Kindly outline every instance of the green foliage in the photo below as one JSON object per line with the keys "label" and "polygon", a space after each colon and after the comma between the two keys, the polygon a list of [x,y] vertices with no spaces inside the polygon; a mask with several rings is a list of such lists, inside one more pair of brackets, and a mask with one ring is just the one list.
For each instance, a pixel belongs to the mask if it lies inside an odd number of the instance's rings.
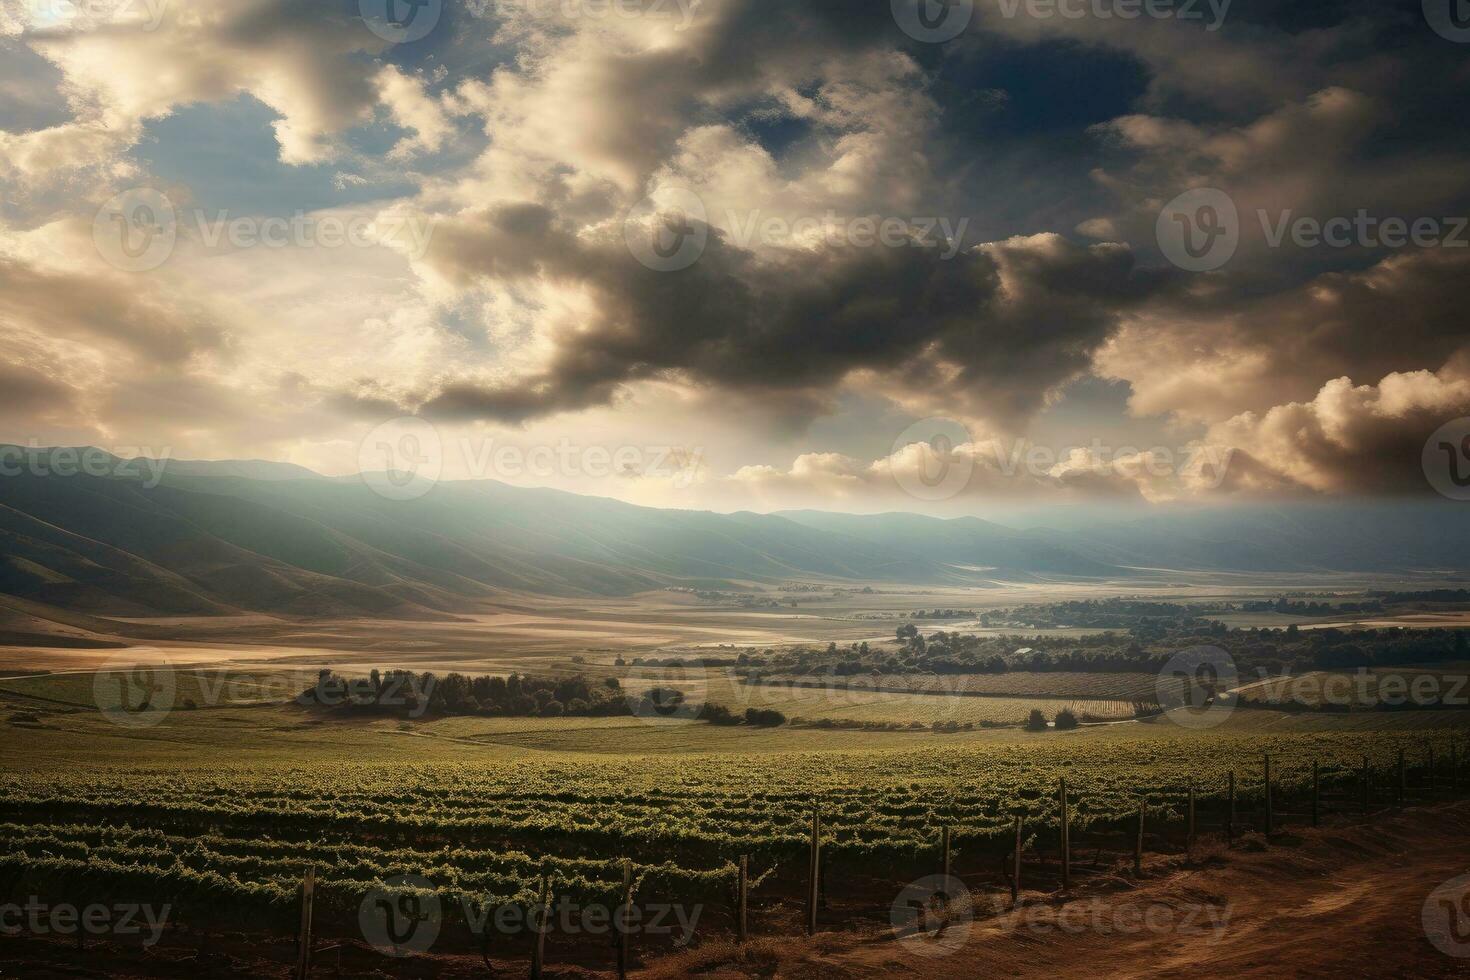
{"label": "green foliage", "polygon": [[1271,753],[1276,790],[1284,800],[1307,792],[1313,761],[1320,761],[1325,788],[1350,788],[1364,754],[1386,779],[1400,747],[1422,750],[1425,735],[1343,731],[1312,735],[1198,735],[1182,732],[1126,737],[1043,739],[898,752],[802,753],[570,759],[552,756],[532,768],[523,759],[436,765],[249,767],[209,772],[148,769],[0,774],[0,830],[7,842],[0,873],[88,884],[93,894],[126,889],[135,901],[191,895],[250,908],[290,904],[303,866],[316,863],[329,899],[350,910],[372,883],[398,874],[421,874],[447,895],[513,901],[536,882],[543,864],[557,876],[558,893],[589,902],[614,893],[622,875],[616,859],[624,854],[659,861],[636,870],[652,895],[710,895],[729,882],[731,856],[747,852],[769,862],[798,861],[806,846],[812,798],[821,799],[826,848],[836,861],[907,863],[932,848],[936,826],[951,825],[960,846],[1003,854],[1013,839],[1012,814],[1043,838],[1056,831],[1056,780],[1065,774],[1072,792],[1074,828],[1121,832],[1132,826],[1141,796],[1154,820],[1179,821],[1192,782],[1202,802],[1222,800],[1231,770],[1243,805],[1261,798],[1260,756]]}

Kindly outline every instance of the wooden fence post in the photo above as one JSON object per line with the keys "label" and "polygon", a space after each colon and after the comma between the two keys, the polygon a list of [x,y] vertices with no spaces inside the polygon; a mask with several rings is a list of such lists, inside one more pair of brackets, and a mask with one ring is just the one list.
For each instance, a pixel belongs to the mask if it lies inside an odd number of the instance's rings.
{"label": "wooden fence post", "polygon": [[1070,833],[1068,796],[1065,778],[1061,777],[1059,783],[1059,793],[1061,816],[1062,883],[1063,890],[1070,889]]}
{"label": "wooden fence post", "polygon": [[1011,888],[1012,893],[1013,907],[1018,904],[1021,884],[1022,854],[1022,837],[1023,819],[1020,815],[1015,815],[1015,835],[1014,858]]}
{"label": "wooden fence post", "polygon": [[623,900],[619,913],[617,945],[617,973],[620,980],[625,980],[629,967],[631,939],[630,935],[633,887],[632,861],[625,858],[623,862]]}
{"label": "wooden fence post", "polygon": [[1459,785],[1458,752],[1458,744],[1452,741],[1450,748],[1450,760],[1451,790],[1452,794],[1458,794]]}
{"label": "wooden fence post", "polygon": [[1146,803],[1140,799],[1138,814],[1138,820],[1134,851],[1134,869],[1135,877],[1141,877],[1142,871],[1142,859],[1144,847],[1145,817]]}
{"label": "wooden fence post", "polygon": [[1273,810],[1271,774],[1269,753],[1263,756],[1264,762],[1264,790],[1265,812],[1265,833],[1269,836],[1273,831]]}
{"label": "wooden fence post", "polygon": [[1406,789],[1406,773],[1405,750],[1401,748],[1398,751],[1398,792],[1397,796],[1398,800],[1398,805],[1401,809],[1405,803]]}
{"label": "wooden fence post", "polygon": [[809,883],[807,929],[808,935],[815,935],[817,928],[817,921],[819,897],[820,861],[821,856],[819,811],[814,809],[812,817],[809,868]]}
{"label": "wooden fence post", "polygon": [[1314,828],[1319,826],[1320,790],[1320,768],[1318,760],[1314,760],[1312,771],[1312,797],[1311,824]]}
{"label": "wooden fence post", "polygon": [[1187,855],[1192,854],[1196,835],[1196,811],[1195,788],[1193,781],[1191,781],[1188,790],[1188,800],[1186,849]]}
{"label": "wooden fence post", "polygon": [[542,980],[544,964],[545,938],[549,928],[550,904],[551,899],[549,875],[542,874],[536,934],[534,941],[530,975],[530,980]]}
{"label": "wooden fence post", "polygon": [[1227,840],[1233,840],[1237,816],[1236,809],[1236,778],[1233,768],[1228,774],[1228,784],[1227,793],[1228,797],[1227,836]]}
{"label": "wooden fence post", "polygon": [[942,875],[947,880],[951,875],[951,828],[945,826],[942,830],[942,839],[941,843],[942,853]]}
{"label": "wooden fence post", "polygon": [[1433,743],[1426,745],[1428,769],[1427,784],[1430,795],[1432,796],[1435,789],[1435,757]]}
{"label": "wooden fence post", "polygon": [[298,980],[307,980],[311,969],[312,937],[312,928],[315,882],[315,872],[314,865],[309,865],[300,888],[300,921],[298,933],[298,959],[296,975]]}
{"label": "wooden fence post", "polygon": [[739,862],[737,897],[737,935],[740,943],[745,943],[748,938],[747,907],[748,903],[748,855],[741,855]]}
{"label": "wooden fence post", "polygon": [[1370,807],[1370,796],[1371,790],[1369,757],[1364,753],[1362,760],[1361,781],[1361,805],[1362,813],[1366,815]]}

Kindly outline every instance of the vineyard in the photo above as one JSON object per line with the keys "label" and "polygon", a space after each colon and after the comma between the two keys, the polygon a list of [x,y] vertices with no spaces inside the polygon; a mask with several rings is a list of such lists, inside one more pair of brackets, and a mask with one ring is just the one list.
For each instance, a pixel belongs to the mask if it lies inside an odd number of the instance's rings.
{"label": "vineyard", "polygon": [[317,868],[320,915],[345,922],[376,883],[405,874],[431,881],[449,911],[529,903],[542,876],[549,873],[559,894],[584,903],[613,902],[621,885],[624,858],[631,860],[641,897],[728,905],[738,855],[749,855],[755,869],[773,874],[767,895],[799,893],[813,811],[821,813],[823,849],[834,875],[853,870],[901,883],[934,866],[941,829],[950,829],[960,869],[988,869],[1012,847],[1016,815],[1038,853],[1055,846],[1059,834],[1058,779],[1068,779],[1073,835],[1125,833],[1143,805],[1152,827],[1182,827],[1192,785],[1201,810],[1218,812],[1234,772],[1237,805],[1244,813],[1261,804],[1263,757],[1270,754],[1276,800],[1300,799],[1310,786],[1314,761],[1326,792],[1355,793],[1364,758],[1386,786],[1404,749],[1415,781],[1426,777],[1426,751],[1437,750],[1440,780],[1459,779],[1462,735],[1455,732],[1210,735],[1162,728],[1148,737],[1078,738],[909,752],[842,752],[741,756],[579,758],[550,755],[543,761],[394,767],[349,764],[179,772],[150,769],[0,774],[0,831],[8,841],[0,876],[15,894],[116,894],[174,902],[187,922],[193,910],[254,910],[266,921],[288,924],[303,868]]}

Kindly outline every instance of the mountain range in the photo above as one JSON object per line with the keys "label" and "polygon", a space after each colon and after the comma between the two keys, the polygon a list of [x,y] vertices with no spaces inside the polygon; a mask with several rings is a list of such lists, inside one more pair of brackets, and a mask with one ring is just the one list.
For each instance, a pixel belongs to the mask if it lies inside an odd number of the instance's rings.
{"label": "mountain range", "polygon": [[444,482],[416,501],[385,500],[359,479],[328,478],[289,464],[249,461],[172,461],[152,480],[145,466],[108,466],[111,475],[41,475],[30,472],[0,477],[0,594],[79,612],[107,616],[215,615],[254,611],[303,616],[441,617],[511,596],[621,596],[673,586],[744,590],[788,581],[982,586],[1001,581],[1148,579],[1188,572],[1268,572],[1457,573],[1470,567],[1470,522],[1463,508],[1437,503],[1320,507],[1166,510],[1136,520],[1074,520],[1020,529],[971,517],[947,520],[903,513],[856,515],[809,511],[728,514],[647,508],[608,499],[486,481]]}

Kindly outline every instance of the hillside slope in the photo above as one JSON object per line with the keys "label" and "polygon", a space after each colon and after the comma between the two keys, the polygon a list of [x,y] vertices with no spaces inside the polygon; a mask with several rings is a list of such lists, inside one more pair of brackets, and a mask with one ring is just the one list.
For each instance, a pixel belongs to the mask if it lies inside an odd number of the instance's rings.
{"label": "hillside slope", "polygon": [[432,616],[461,610],[503,594],[623,595],[675,585],[727,586],[749,581],[774,582],[795,578],[963,583],[967,576],[942,562],[807,527],[773,516],[652,510],[608,500],[488,483],[443,484],[418,501],[383,500],[360,483],[319,479],[255,480],[190,473],[148,489],[141,481],[92,477],[11,477],[0,481],[0,593],[104,615],[220,614],[250,610],[306,615]]}
{"label": "hillside slope", "polygon": [[307,616],[444,617],[505,596],[618,596],[675,586],[739,589],[794,580],[980,586],[996,581],[1119,579],[1194,571],[1314,573],[1455,573],[1470,568],[1470,513],[1434,504],[1292,509],[1164,510],[1144,520],[1080,520],[1018,530],[971,517],[945,520],[912,514],[852,515],[809,511],[769,514],[661,510],[551,490],[514,487],[491,481],[441,483],[416,501],[385,500],[358,479],[330,479],[283,463],[182,461],[170,464],[160,483],[140,477],[18,475],[0,478],[0,594],[102,616],[211,615],[262,612]]}

